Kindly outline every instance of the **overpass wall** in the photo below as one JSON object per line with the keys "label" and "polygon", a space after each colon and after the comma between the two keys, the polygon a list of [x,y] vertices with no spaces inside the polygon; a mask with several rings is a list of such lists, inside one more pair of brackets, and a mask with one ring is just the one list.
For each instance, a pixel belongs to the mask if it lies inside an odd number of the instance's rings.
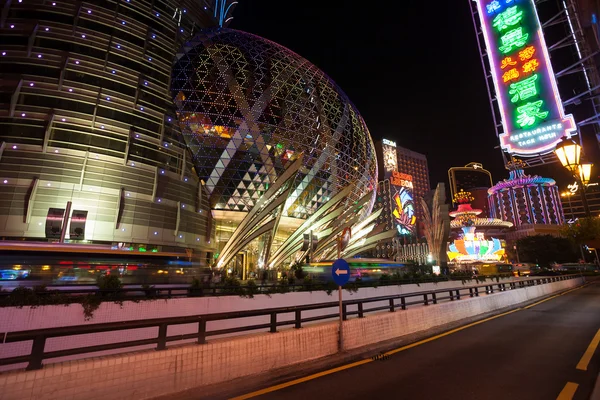
{"label": "overpass wall", "polygon": [[[102,303],[89,322],[85,320],[82,306],[78,304],[64,305],[52,305],[37,307],[0,307],[0,332],[10,332],[103,323],[140,320],[252,310],[332,302],[337,301],[337,292],[330,295],[323,291],[265,295],[257,295],[252,298],[243,298],[237,295],[231,296],[180,298],[165,300],[126,301],[121,304],[110,302]],[[46,344],[46,351],[57,351],[71,348],[105,344],[156,337],[157,328],[145,328],[116,332],[108,332],[85,335],[77,338],[52,338]],[[355,293],[343,292],[344,299],[358,299],[458,287],[462,285],[460,281],[386,286],[374,288],[361,288]],[[244,325],[269,323],[269,316],[259,316],[238,320],[209,321],[207,325],[208,330],[230,329]],[[31,344],[26,342],[0,345],[0,356],[5,357],[19,356],[29,352]],[[181,335],[195,332],[197,328],[194,323],[169,327],[168,335]],[[337,313],[337,305],[331,308],[313,310],[303,313],[304,318]],[[68,361],[84,358],[83,354],[49,360],[45,363]],[[278,316],[279,321],[293,320],[295,314],[289,313]],[[123,349],[96,353],[100,356],[123,353]],[[0,366],[0,372],[26,366],[24,365]],[[244,335],[248,333],[242,332],[218,336],[222,338]],[[387,301],[371,303],[372,307],[385,306]],[[153,348],[153,344],[136,348],[138,350]],[[348,311],[355,311],[357,306],[349,306]],[[188,340],[179,343],[189,343],[194,341]],[[468,282],[464,287],[473,286]],[[509,282],[514,278],[503,280]]]}
{"label": "overpass wall", "polygon": [[[271,370],[332,355],[338,352],[338,323],[326,323],[307,327],[212,341],[204,345],[187,345],[171,347],[163,351],[150,350],[51,364],[38,371],[15,371],[0,373],[0,396],[1,400],[33,399],[37,400],[66,398],[87,400],[124,399],[145,399],[177,392],[196,387],[228,381],[233,379],[267,372]],[[345,349],[353,349],[424,330],[447,323],[512,306],[583,284],[583,278],[569,280],[434,305],[411,308],[405,311],[385,312],[359,319],[353,319],[343,322]]]}
{"label": "overpass wall", "polygon": [[583,283],[583,278],[570,280],[563,281],[516,290],[511,290],[495,294],[465,299],[458,301],[441,303],[434,306],[411,308],[401,312],[381,314],[371,318],[360,318],[344,321],[344,346],[346,350],[353,349],[425,330],[478,315],[487,313],[513,306],[557,292],[578,286]]}

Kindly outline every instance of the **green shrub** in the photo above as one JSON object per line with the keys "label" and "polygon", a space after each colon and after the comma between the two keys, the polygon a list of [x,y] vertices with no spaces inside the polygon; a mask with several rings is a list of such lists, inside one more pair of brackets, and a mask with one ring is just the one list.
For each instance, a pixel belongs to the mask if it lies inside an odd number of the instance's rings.
{"label": "green shrub", "polygon": [[97,278],[97,285],[100,290],[111,290],[116,291],[122,288],[122,283],[118,276],[114,275],[104,275]]}
{"label": "green shrub", "polygon": [[85,295],[81,300],[81,306],[82,304],[85,320],[87,321],[93,318],[93,314],[99,307],[102,301],[102,298],[93,294]]}
{"label": "green shrub", "polygon": [[306,275],[303,279],[303,290],[312,292],[313,288],[313,282],[312,278],[308,275]]}
{"label": "green shrub", "polygon": [[155,286],[151,286],[147,284],[143,284],[141,287],[145,294],[146,298],[151,299],[156,297],[158,292]]}
{"label": "green shrub", "polygon": [[6,299],[5,301],[7,306],[15,306],[19,307],[28,306],[35,306],[40,305],[40,298],[33,289],[19,286],[14,289]]}
{"label": "green shrub", "polygon": [[349,282],[344,285],[343,288],[352,294],[353,293],[357,293],[359,288],[359,282],[358,284],[355,280],[354,282]]}
{"label": "green shrub", "polygon": [[259,294],[259,289],[254,280],[250,280],[247,284],[245,289],[245,293],[243,297],[248,297],[253,299],[254,295]]}
{"label": "green shrub", "polygon": [[239,280],[234,276],[230,276],[224,279],[223,292],[225,294],[235,294],[242,295],[244,294],[244,290],[241,286],[241,284]]}
{"label": "green shrub", "polygon": [[383,285],[387,284],[390,282],[391,278],[389,274],[385,273],[386,274],[382,274],[379,279],[379,283]]}
{"label": "green shrub", "polygon": [[190,286],[188,290],[188,293],[190,297],[201,297],[203,294],[203,286],[201,282],[198,278],[194,277]]}
{"label": "green shrub", "polygon": [[324,288],[327,294],[330,295],[332,294],[334,290],[338,289],[338,285],[334,282],[332,281],[328,281],[325,285],[325,287]]}

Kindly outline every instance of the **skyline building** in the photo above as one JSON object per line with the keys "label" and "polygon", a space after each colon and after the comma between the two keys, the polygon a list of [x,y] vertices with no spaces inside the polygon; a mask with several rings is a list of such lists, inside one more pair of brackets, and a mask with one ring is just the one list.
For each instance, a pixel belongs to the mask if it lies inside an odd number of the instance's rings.
{"label": "skyline building", "polygon": [[455,194],[461,191],[466,191],[470,192],[473,198],[472,205],[477,209],[481,210],[481,216],[485,217],[489,216],[489,211],[487,190],[494,185],[491,173],[483,167],[481,163],[472,162],[462,167],[453,167],[448,170],[448,175],[451,197],[454,203],[454,198]]}
{"label": "skyline building", "polygon": [[[377,229],[384,231],[396,230],[396,236],[384,242],[379,242],[373,251],[374,257],[391,258],[409,254],[416,260],[421,258],[425,260],[427,253],[422,249],[401,249],[407,245],[417,243],[422,233],[419,229],[419,216],[418,211],[421,207],[421,199],[425,197],[424,188],[428,183],[426,159],[424,155],[397,146],[396,142],[387,139],[383,139],[375,144],[377,151],[377,158],[381,166],[379,176],[378,190],[375,204],[373,210],[382,210],[377,219]],[[418,163],[424,161],[425,170],[419,170]],[[419,189],[415,187],[417,183],[412,174],[419,179]],[[422,182],[426,179],[427,183]]]}
{"label": "skyline building", "polygon": [[164,0],[109,1],[83,3],[70,0],[53,2],[32,0],[24,2],[8,2],[4,8],[0,71],[3,78],[0,100],[0,235],[8,239],[49,240],[118,246],[123,249],[168,253],[209,253],[215,250],[209,205],[205,188],[197,176],[177,122],[174,105],[169,97],[172,64],[177,50],[185,40],[202,28],[216,25],[222,21],[215,17],[222,2],[209,2]]}
{"label": "skyline building", "polygon": [[[562,206],[564,214],[565,220],[570,223],[575,221],[579,218],[585,218],[586,216],[585,210],[583,206],[582,198],[583,192],[576,181],[572,184],[568,185],[568,189],[563,191],[560,193]],[[596,183],[587,184],[585,195],[587,201],[591,216],[596,217],[600,216],[600,186]]]}
{"label": "skyline building", "polygon": [[416,222],[417,227],[416,231],[419,238],[423,235],[423,223],[422,225],[423,211],[419,199],[425,198],[431,189],[428,164],[426,155],[397,145],[396,149],[398,157],[398,161],[397,166],[398,170],[411,176],[413,186],[412,191],[416,206],[415,208]]}

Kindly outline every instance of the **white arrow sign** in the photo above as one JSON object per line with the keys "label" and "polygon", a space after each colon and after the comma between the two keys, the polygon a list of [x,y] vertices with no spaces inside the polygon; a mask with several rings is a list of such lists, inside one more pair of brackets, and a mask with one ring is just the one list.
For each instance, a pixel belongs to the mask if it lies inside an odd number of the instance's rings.
{"label": "white arrow sign", "polygon": [[340,268],[336,269],[335,273],[339,276],[339,275],[343,275],[348,274],[348,270],[338,269]]}

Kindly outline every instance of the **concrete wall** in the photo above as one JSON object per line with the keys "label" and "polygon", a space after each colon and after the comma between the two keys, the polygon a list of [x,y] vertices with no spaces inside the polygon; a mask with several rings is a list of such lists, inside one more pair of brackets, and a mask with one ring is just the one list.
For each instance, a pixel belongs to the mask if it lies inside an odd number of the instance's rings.
{"label": "concrete wall", "polygon": [[[110,302],[102,303],[90,321],[85,320],[82,306],[78,304],[35,307],[8,307],[0,308],[0,332],[9,332],[70,326],[171,317],[249,310],[332,302],[337,302],[337,293],[330,295],[323,291],[317,291],[254,296],[254,298],[243,298],[239,296],[231,296],[171,299],[134,302],[128,301],[118,304]],[[54,338],[47,341],[46,350],[51,351],[156,337],[158,328],[146,328],[121,331],[82,335],[76,338]],[[449,282],[389,286],[374,288],[361,288],[357,293],[343,292],[343,300],[368,298],[430,290],[461,287],[461,281]],[[240,320],[212,321],[207,323],[207,330],[225,329],[250,324],[264,324],[269,322],[269,315]],[[4,358],[28,354],[31,347],[31,341],[0,345],[0,357]],[[197,329],[195,323],[169,327],[168,335],[194,333]],[[302,316],[307,317],[337,313],[337,303],[332,308],[307,311]],[[46,364],[84,358],[83,355],[46,360]],[[23,368],[25,364],[7,366],[0,366],[0,371]],[[99,353],[98,356],[123,353],[123,348]],[[280,321],[294,319],[293,313],[278,315]],[[220,336],[219,338],[238,336],[248,334],[243,332]],[[387,301],[370,303],[370,307],[387,305]],[[153,344],[136,348],[136,350],[154,348]],[[356,306],[351,306],[348,311],[356,310]]]}
{"label": "concrete wall", "polygon": [[[37,371],[16,371],[0,373],[0,400],[33,399],[37,400],[66,398],[87,400],[102,399],[143,399],[176,392],[199,386],[221,382],[331,355],[337,352],[338,330],[337,323],[326,323],[296,330],[292,329],[271,334],[266,333],[213,341],[205,345],[185,345],[161,351],[151,350],[52,364]],[[514,305],[549,294],[569,289],[582,284],[583,278],[569,280],[434,305],[417,307],[405,311],[385,312],[361,319],[353,319],[343,322],[344,338],[347,350],[426,329],[449,322]],[[91,379],[92,375],[103,379]]]}
{"label": "concrete wall", "polygon": [[477,315],[512,306],[559,291],[575,287],[583,283],[583,278],[579,278],[565,281],[513,290],[509,290],[501,293],[472,298],[468,298],[458,301],[442,303],[433,306],[413,308],[400,312],[380,314],[375,318],[350,319],[344,323],[344,346],[347,350],[387,340],[421,331]]}

